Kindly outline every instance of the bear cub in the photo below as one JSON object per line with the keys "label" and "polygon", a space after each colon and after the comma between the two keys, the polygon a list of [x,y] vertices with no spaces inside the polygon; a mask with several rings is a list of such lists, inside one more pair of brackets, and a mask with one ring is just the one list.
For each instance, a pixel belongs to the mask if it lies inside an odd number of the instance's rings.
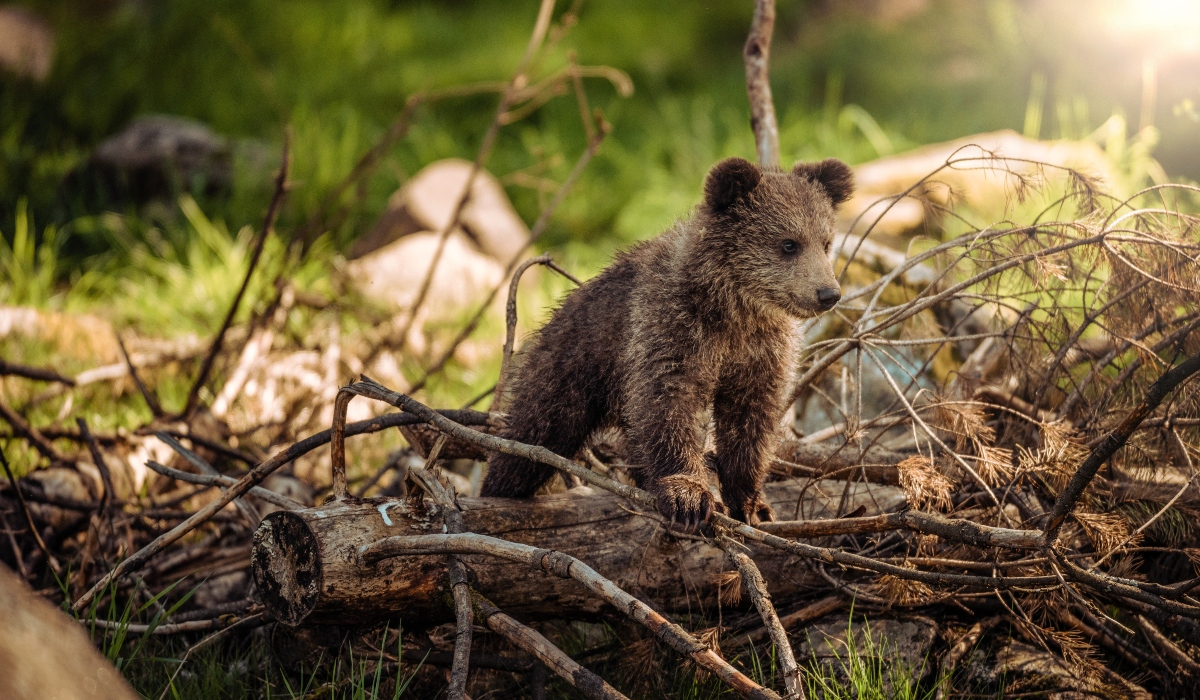
{"label": "bear cub", "polygon": [[[853,192],[853,174],[847,165],[835,159],[798,164],[790,171],[760,168],[743,158],[729,158],[715,165],[706,178],[703,201],[690,218],[619,255],[607,269],[568,295],[530,345],[513,383],[504,437],[543,447],[572,459],[597,428],[615,426],[624,430],[641,485],[656,497],[658,511],[667,519],[693,529],[716,509],[751,525],[774,516],[761,493],[794,379],[799,347],[799,321],[829,311],[840,299],[840,290],[828,256],[834,232],[835,211]],[[553,468],[511,455],[493,453],[482,489],[483,496],[529,497],[555,473]],[[716,455],[704,455],[705,417],[710,408],[715,425]],[[715,502],[705,474],[710,467],[716,470],[722,499]]]}

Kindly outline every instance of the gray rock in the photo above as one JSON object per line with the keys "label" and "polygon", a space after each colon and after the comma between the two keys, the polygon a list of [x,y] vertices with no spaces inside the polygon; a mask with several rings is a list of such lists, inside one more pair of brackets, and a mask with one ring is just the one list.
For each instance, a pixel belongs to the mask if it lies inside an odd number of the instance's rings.
{"label": "gray rock", "polygon": [[1100,665],[1089,668],[1075,667],[1041,648],[1009,639],[991,654],[981,648],[973,651],[967,662],[967,678],[974,692],[1011,692],[1017,690],[1041,694],[1056,700],[1069,700],[1125,698],[1131,700],[1148,700],[1152,697],[1146,690]]}
{"label": "gray rock", "polygon": [[75,184],[89,198],[99,198],[103,204],[128,202],[143,203],[153,200],[170,200],[184,192],[208,195],[227,193],[232,185],[233,172],[230,142],[199,122],[179,117],[159,115],[148,115],[137,118],[119,133],[106,139],[96,148],[83,171],[77,174]]}

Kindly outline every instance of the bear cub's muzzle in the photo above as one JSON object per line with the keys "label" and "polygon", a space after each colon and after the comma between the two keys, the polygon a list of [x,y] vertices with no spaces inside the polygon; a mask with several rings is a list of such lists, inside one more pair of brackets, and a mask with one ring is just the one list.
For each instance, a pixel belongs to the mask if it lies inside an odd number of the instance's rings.
{"label": "bear cub's muzzle", "polygon": [[833,287],[826,287],[818,290],[816,295],[818,304],[822,311],[827,311],[833,308],[841,298],[840,289]]}

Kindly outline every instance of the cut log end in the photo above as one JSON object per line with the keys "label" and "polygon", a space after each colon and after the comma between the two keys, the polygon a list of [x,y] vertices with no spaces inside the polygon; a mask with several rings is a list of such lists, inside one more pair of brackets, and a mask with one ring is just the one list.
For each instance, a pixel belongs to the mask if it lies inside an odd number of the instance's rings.
{"label": "cut log end", "polygon": [[255,534],[252,561],[252,567],[257,588],[264,604],[280,622],[294,626],[303,621],[312,611],[318,600],[322,575],[318,540],[304,519],[286,511],[279,511],[266,517]]}

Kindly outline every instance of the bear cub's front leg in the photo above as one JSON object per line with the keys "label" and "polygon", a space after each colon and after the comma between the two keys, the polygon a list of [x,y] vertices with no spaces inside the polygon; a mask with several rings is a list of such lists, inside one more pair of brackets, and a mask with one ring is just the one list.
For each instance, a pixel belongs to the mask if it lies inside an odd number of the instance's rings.
{"label": "bear cub's front leg", "polygon": [[643,487],[655,497],[657,509],[665,519],[693,530],[715,511],[727,512],[709,486],[708,467],[703,451],[704,435],[703,415],[712,398],[715,379],[711,362],[702,356],[692,355],[665,357],[665,353],[654,353],[658,348],[648,343],[649,358],[637,362],[631,372],[623,422],[629,439],[632,461],[641,468]]}

